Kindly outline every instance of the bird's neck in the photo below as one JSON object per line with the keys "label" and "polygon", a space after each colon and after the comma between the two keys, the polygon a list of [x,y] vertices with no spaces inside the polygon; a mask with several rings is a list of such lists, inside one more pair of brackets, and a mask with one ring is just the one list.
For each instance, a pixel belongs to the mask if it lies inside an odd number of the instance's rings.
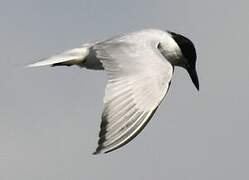
{"label": "bird's neck", "polygon": [[174,40],[174,39],[169,36],[166,36],[160,43],[158,47],[159,50],[164,57],[174,66],[182,66],[182,57],[183,59],[182,53],[179,47],[175,41]]}

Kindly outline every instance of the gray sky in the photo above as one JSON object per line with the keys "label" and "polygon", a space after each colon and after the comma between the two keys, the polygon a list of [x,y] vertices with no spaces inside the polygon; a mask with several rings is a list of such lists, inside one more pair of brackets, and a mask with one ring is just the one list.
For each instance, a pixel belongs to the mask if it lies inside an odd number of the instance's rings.
{"label": "gray sky", "polygon": [[[32,0],[12,1],[0,0],[0,20],[1,24],[0,37],[0,80],[1,84],[0,105],[0,180],[65,180],[102,179],[117,180],[138,179],[145,180],[149,179],[192,180],[221,180],[248,179],[249,159],[248,129],[249,123],[248,101],[249,97],[249,72],[248,37],[249,27],[248,20],[249,14],[248,1],[239,1],[213,0],[207,1],[189,0],[185,1],[145,0],[108,1],[90,0],[56,0],[52,1],[48,0],[36,1]],[[170,30],[183,34],[192,39],[196,46],[198,55],[198,69],[200,84],[200,92],[196,91],[186,72],[182,69],[176,68],[170,91],[152,120],[140,135],[123,148],[108,154],[95,156],[91,154],[96,148],[103,104],[102,103],[106,78],[104,72],[98,72],[72,67],[51,68],[47,67],[30,69],[23,66],[40,59],[71,48],[78,47],[85,42],[104,39],[116,34],[138,30],[149,27]]]}

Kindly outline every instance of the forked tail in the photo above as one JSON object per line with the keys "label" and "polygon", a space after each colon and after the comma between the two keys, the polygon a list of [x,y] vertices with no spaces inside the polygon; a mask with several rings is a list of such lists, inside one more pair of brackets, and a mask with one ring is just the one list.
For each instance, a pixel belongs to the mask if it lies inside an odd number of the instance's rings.
{"label": "forked tail", "polygon": [[85,60],[89,53],[89,49],[90,45],[89,44],[85,44],[87,45],[83,45],[81,48],[77,48],[66,51],[62,53],[48,58],[37,62],[32,64],[28,65],[28,67],[37,67],[50,65],[51,66],[61,66],[65,65],[66,66],[77,65],[81,66]]}

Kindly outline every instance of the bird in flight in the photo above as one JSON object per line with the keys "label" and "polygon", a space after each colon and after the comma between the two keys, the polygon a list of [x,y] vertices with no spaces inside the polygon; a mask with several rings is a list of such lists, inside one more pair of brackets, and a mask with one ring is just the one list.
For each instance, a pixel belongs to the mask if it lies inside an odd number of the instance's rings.
{"label": "bird in flight", "polygon": [[180,66],[187,70],[194,85],[199,91],[199,83],[196,68],[196,51],[193,43],[187,38],[182,35],[169,31],[163,31],[156,29],[146,29],[130,33],[119,35],[106,40],[93,43],[85,44],[78,48],[73,49],[32,64],[28,67],[36,67],[49,65],[52,66],[66,66],[77,65],[88,69],[97,70],[105,70],[108,78],[104,99],[104,108],[102,114],[102,118],[101,127],[99,135],[98,147],[93,154],[103,153],[107,153],[119,148],[128,143],[139,134],[150,120],[168,91],[171,81],[175,66]]}

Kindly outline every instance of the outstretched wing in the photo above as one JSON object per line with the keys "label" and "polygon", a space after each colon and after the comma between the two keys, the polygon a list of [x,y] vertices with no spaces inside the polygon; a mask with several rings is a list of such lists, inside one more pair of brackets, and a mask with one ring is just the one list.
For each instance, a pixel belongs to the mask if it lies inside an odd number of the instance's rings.
{"label": "outstretched wing", "polygon": [[153,40],[152,38],[141,38],[134,36],[123,36],[118,38],[112,39],[95,45],[93,49],[96,53],[97,58],[99,58],[103,65],[108,77],[108,81],[105,92],[104,103],[104,108],[102,116],[101,130],[99,134],[99,141],[95,154],[102,152],[106,153],[114,150],[124,145],[133,139],[145,126],[149,121],[168,90],[173,71],[173,67],[162,55],[157,48],[160,41]]}

